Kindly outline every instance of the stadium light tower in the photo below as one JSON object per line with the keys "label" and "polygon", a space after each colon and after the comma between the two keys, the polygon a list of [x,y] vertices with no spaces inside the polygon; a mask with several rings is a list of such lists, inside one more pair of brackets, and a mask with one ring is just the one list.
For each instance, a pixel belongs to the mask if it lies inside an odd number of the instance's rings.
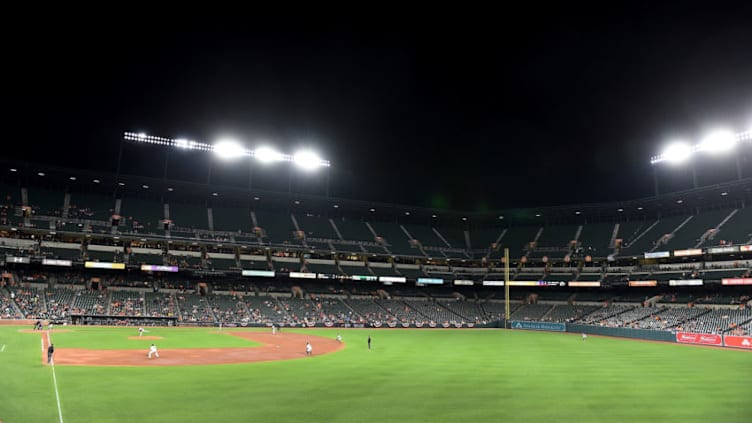
{"label": "stadium light tower", "polygon": [[[699,154],[718,155],[727,154],[738,148],[743,143],[752,144],[752,131],[748,130],[737,133],[726,129],[717,129],[707,134],[699,143],[692,145],[685,141],[676,141],[669,144],[661,154],[651,157],[651,164],[654,166],[653,171],[655,195],[659,195],[659,187],[655,165],[666,163],[675,165],[690,161],[692,166],[693,187],[697,189],[698,185],[694,157]],[[737,179],[741,180],[743,176],[741,167],[740,154],[735,154],[736,162]]]}
{"label": "stadium light tower", "polygon": [[[315,171],[321,168],[331,168],[331,163],[327,160],[321,159],[317,154],[311,151],[304,151],[298,152],[293,155],[282,153],[268,146],[262,146],[255,150],[248,149],[236,140],[227,138],[221,139],[212,144],[181,138],[170,138],[154,136],[144,133],[124,132],[122,140],[138,144],[147,144],[168,147],[168,154],[165,159],[164,174],[165,179],[170,148],[210,152],[222,160],[235,160],[245,158],[249,158],[259,163],[266,164],[277,162],[287,162],[307,172]],[[116,174],[120,174],[122,155],[122,142],[121,142]],[[329,197],[329,175],[327,171],[326,194]],[[210,183],[211,171],[210,165],[206,183]],[[289,188],[291,190],[292,171],[291,170]],[[251,179],[249,175],[249,188],[251,188]]]}

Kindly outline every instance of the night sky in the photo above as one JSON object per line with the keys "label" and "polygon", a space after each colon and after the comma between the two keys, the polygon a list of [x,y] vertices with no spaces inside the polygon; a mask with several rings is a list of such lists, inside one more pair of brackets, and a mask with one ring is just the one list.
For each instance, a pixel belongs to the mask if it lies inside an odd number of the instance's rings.
{"label": "night sky", "polygon": [[[653,194],[649,157],[659,152],[668,138],[681,135],[695,140],[716,124],[740,130],[752,124],[752,15],[750,7],[719,12],[664,6],[640,10],[585,11],[561,8],[499,11],[472,16],[393,13],[401,17],[363,13],[347,18],[309,16],[212,16],[172,19],[137,14],[118,18],[59,20],[41,24],[37,34],[13,38],[5,50],[5,158],[114,171],[121,132],[132,131],[213,142],[220,135],[232,135],[253,149],[264,139],[286,152],[307,145],[332,161],[331,193],[338,197],[472,211],[629,199]],[[283,178],[279,169],[257,170],[256,181]],[[151,150],[126,151],[130,163],[151,166],[135,158]],[[207,159],[173,157],[176,172],[182,161]]]}

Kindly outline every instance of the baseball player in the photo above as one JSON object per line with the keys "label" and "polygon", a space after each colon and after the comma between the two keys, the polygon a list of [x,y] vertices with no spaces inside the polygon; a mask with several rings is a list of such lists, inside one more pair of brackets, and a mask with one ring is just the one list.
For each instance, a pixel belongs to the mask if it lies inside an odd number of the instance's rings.
{"label": "baseball player", "polygon": [[143,326],[138,328],[139,337],[143,336],[144,330]]}
{"label": "baseball player", "polygon": [[312,347],[309,341],[308,343],[307,341],[305,349],[306,355],[307,356],[311,356],[312,354]]}
{"label": "baseball player", "polygon": [[158,358],[160,357],[159,356],[157,348],[153,343],[150,347],[148,354],[148,359],[151,359],[153,354],[154,355]]}
{"label": "baseball player", "polygon": [[587,334],[583,332],[582,335],[582,341],[586,341],[587,337]]}

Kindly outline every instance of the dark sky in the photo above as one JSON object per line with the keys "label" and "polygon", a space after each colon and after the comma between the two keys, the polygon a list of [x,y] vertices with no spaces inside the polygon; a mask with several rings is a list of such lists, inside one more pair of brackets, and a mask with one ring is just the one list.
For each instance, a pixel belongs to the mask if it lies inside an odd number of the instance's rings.
{"label": "dark sky", "polygon": [[715,124],[742,130],[752,119],[752,11],[749,7],[711,11],[669,5],[638,10],[589,11],[559,8],[497,11],[462,17],[449,11],[439,14],[357,14],[346,19],[324,16],[324,11],[267,17],[242,12],[232,17],[216,15],[176,18],[137,13],[123,17],[60,19],[39,23],[36,31],[6,44],[6,136],[16,141],[4,147],[7,157],[114,171],[120,134],[128,129],[169,137],[187,137],[210,142],[220,135],[233,135],[253,149],[263,138],[286,151],[310,145],[332,161],[331,194],[348,198],[477,211],[499,208],[629,199],[653,194],[649,157],[658,152],[667,138],[680,134],[695,139]]}

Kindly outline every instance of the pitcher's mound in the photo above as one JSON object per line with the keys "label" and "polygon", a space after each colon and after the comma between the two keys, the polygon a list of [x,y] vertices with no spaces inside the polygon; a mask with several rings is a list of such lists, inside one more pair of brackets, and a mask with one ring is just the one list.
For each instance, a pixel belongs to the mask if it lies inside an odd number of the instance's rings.
{"label": "pitcher's mound", "polygon": [[164,338],[160,336],[131,336],[127,338],[131,340],[159,340]]}

